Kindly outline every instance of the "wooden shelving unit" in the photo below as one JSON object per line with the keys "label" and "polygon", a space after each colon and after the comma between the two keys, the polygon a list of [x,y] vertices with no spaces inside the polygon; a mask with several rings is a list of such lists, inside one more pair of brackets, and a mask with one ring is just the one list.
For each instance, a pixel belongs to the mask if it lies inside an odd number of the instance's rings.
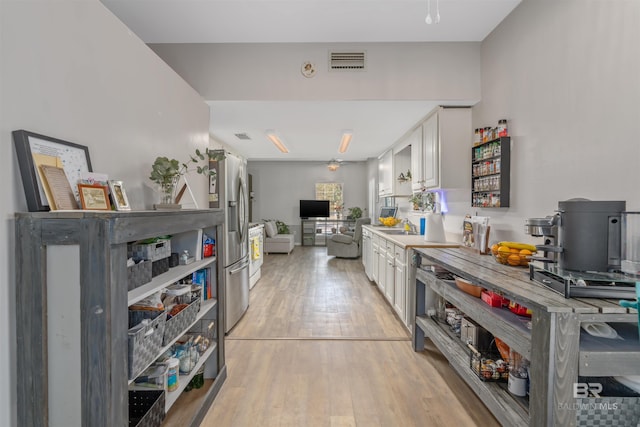
{"label": "wooden shelving unit", "polygon": [[[201,268],[210,268],[215,289],[215,299],[204,300],[195,322],[183,332],[202,319],[215,321],[214,340],[189,376],[180,377],[180,390],[166,394],[166,410],[179,400],[189,408],[189,413],[181,418],[180,426],[195,426],[199,425],[226,378],[223,323],[221,318],[224,299],[223,270],[215,256],[172,268],[141,287],[128,292],[126,266],[128,242],[164,235],[176,236],[178,249],[186,245],[194,249],[201,245],[202,232],[212,233],[219,243],[223,236],[224,211],[220,210],[184,210],[178,211],[92,212],[76,211],[16,214],[16,312],[18,365],[17,416],[18,424],[39,427],[54,425],[86,425],[94,427],[128,427],[128,390],[132,383],[128,378],[128,306]],[[182,391],[198,368],[204,365],[205,386],[196,393],[198,397],[191,403]],[[198,258],[198,250],[190,250]],[[168,349],[168,344],[157,355]]]}

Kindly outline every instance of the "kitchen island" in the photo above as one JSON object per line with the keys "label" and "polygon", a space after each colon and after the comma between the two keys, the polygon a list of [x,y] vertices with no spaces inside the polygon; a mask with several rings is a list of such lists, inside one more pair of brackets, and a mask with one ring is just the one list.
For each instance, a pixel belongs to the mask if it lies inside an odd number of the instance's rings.
{"label": "kitchen island", "polygon": [[[420,248],[414,250],[420,261],[414,266],[416,299],[413,345],[416,351],[423,351],[425,337],[429,338],[449,361],[451,365],[478,395],[503,425],[562,426],[583,425],[587,417],[618,418],[616,425],[638,425],[638,398],[603,397],[599,399],[584,394],[581,388],[575,389],[580,377],[640,375],[640,345],[638,338],[636,310],[619,307],[616,301],[601,299],[567,299],[541,284],[529,280],[528,269],[501,265],[489,256],[480,255],[466,249]],[[439,296],[454,305],[467,316],[530,361],[530,384],[529,399],[515,397],[497,383],[480,379],[470,368],[470,351],[458,337],[434,318]],[[435,276],[432,265],[439,271],[446,270],[531,309],[533,313],[530,323],[506,309],[498,307],[491,307],[481,300],[459,290],[453,281]],[[595,339],[580,329],[583,322],[609,322],[625,333],[624,340]],[[584,404],[597,411],[588,415]]]}
{"label": "kitchen island", "polygon": [[415,317],[415,272],[410,268],[411,252],[413,248],[456,248],[459,243],[449,242],[442,243],[425,241],[423,235],[407,233],[400,227],[388,227],[376,225],[363,225],[362,261],[368,278],[375,283],[380,291],[396,313],[409,332],[413,331],[413,325]]}

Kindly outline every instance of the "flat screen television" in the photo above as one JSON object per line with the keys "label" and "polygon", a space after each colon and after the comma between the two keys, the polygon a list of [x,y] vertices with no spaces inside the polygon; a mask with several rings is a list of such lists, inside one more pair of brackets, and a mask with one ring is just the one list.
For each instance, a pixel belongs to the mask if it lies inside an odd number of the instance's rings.
{"label": "flat screen television", "polygon": [[330,217],[330,204],[329,200],[300,200],[300,218],[315,218]]}

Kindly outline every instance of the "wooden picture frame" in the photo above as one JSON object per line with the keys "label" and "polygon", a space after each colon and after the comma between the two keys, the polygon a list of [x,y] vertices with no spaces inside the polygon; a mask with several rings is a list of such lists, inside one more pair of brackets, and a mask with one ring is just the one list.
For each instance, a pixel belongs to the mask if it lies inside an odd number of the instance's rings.
{"label": "wooden picture frame", "polygon": [[111,210],[108,193],[108,187],[100,185],[96,185],[78,184],[78,189],[80,197],[82,209],[85,210]]}
{"label": "wooden picture frame", "polygon": [[117,211],[128,211],[132,209],[130,205],[125,191],[124,186],[122,181],[113,180],[109,180],[108,183],[114,206]]}
{"label": "wooden picture frame", "polygon": [[40,165],[48,165],[63,168],[74,194],[76,201],[80,202],[77,184],[82,173],[92,171],[88,147],[59,139],[23,130],[17,130],[12,132],[15,147],[26,198],[27,206],[29,211],[49,211],[50,208],[42,181]]}

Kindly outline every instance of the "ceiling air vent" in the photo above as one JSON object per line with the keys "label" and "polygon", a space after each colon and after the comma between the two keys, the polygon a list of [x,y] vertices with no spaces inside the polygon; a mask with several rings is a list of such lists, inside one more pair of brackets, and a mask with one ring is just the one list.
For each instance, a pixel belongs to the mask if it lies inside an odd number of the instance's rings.
{"label": "ceiling air vent", "polygon": [[242,140],[250,140],[251,138],[245,133],[237,133],[233,134],[239,139]]}
{"label": "ceiling air vent", "polygon": [[330,70],[352,71],[355,70],[365,70],[365,52],[330,52]]}

